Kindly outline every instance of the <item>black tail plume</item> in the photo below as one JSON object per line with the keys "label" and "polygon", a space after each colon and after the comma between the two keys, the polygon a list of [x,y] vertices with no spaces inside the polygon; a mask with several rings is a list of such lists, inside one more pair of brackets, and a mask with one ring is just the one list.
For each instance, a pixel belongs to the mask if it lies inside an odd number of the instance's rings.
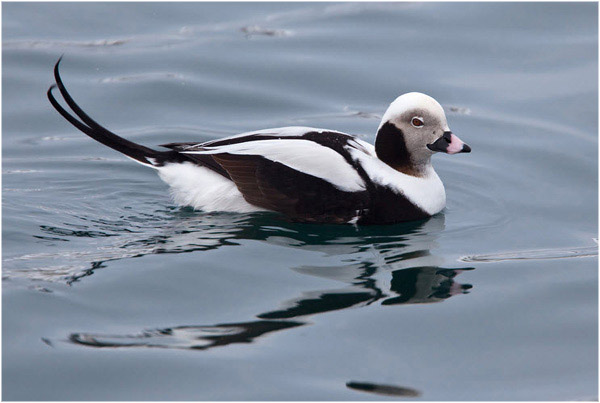
{"label": "black tail plume", "polygon": [[[66,89],[59,74],[59,65],[62,59],[62,55],[54,66],[54,75],[56,83],[49,88],[47,92],[48,99],[54,108],[68,121],[79,130],[95,140],[139,162],[153,167],[162,166],[164,162],[170,161],[177,162],[183,162],[186,158],[176,152],[170,151],[157,151],[127,140],[106,129],[95,121],[82,110],[75,102]],[[54,88],[58,88],[62,96],[69,107],[79,119],[74,116],[59,104],[52,92]]]}

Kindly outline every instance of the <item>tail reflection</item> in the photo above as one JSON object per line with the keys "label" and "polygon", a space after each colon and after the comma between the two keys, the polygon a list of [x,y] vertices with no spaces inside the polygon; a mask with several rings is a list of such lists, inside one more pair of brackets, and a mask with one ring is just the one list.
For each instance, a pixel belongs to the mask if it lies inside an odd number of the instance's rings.
{"label": "tail reflection", "polygon": [[74,333],[70,335],[69,340],[74,343],[94,347],[148,347],[205,350],[215,347],[224,346],[235,343],[250,343],[256,338],[264,334],[303,325],[305,323],[288,321],[284,322],[268,321],[253,321],[255,322],[222,324],[210,326],[184,326],[146,331],[133,335],[98,335]]}

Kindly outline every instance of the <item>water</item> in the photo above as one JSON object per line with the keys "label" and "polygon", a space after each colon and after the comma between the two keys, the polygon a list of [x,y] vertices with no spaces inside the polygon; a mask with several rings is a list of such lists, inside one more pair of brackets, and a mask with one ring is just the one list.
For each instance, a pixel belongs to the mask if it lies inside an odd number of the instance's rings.
{"label": "water", "polygon": [[[424,3],[198,4],[4,3],[3,12],[3,398],[9,400],[191,399],[195,400],[304,399],[544,400],[597,399],[598,357],[597,3]],[[45,96],[54,62],[64,53],[62,76],[75,99],[98,121],[127,138],[151,146],[168,142],[209,140],[244,131],[288,125],[307,125],[352,132],[371,142],[387,104],[402,92],[421,91],[436,97],[446,108],[451,129],[473,148],[471,155],[435,156],[434,165],[447,188],[447,210],[427,221],[375,227],[293,224],[273,214],[205,214],[174,206],[157,174],[80,134],[52,109]]]}

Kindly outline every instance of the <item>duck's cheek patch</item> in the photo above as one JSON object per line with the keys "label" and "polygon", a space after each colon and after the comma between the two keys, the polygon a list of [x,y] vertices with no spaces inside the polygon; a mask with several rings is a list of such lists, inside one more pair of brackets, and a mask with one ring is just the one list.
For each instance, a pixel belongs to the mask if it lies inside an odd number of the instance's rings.
{"label": "duck's cheek patch", "polygon": [[451,133],[450,140],[451,140],[447,147],[446,152],[449,154],[454,154],[463,151],[464,144],[462,140],[459,139],[456,135],[452,134]]}

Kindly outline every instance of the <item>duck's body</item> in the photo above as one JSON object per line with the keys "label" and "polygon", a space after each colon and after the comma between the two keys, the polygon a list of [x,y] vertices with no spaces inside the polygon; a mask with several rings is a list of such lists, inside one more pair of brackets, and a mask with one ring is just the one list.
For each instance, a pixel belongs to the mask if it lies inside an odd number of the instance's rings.
{"label": "duck's body", "polygon": [[[452,153],[471,150],[448,131],[442,107],[432,98],[422,94],[412,93],[401,96],[388,109],[379,128],[375,146],[342,132],[304,127],[289,127],[263,130],[201,143],[173,143],[162,145],[171,151],[157,151],[128,141],[105,129],[90,118],[77,106],[64,87],[59,76],[57,63],[55,70],[57,85],[65,100],[81,121],[68,113],[54,98],[50,89],[47,93],[53,106],[70,122],[89,136],[144,165],[157,169],[159,176],[169,185],[176,203],[207,211],[251,212],[256,211],[277,211],[297,221],[369,224],[384,224],[425,218],[440,212],[445,206],[446,197],[443,184],[430,163],[430,156],[437,151]],[[399,123],[407,112],[418,136],[406,136]],[[425,118],[435,124],[426,132],[420,130]]]}
{"label": "duck's body", "polygon": [[286,127],[247,133],[223,139],[197,144],[170,144],[164,145],[191,160],[187,162],[166,163],[156,167],[161,178],[170,185],[175,201],[181,205],[189,205],[200,210],[246,212],[268,210],[281,212],[297,220],[327,222],[389,223],[427,217],[441,211],[445,204],[445,191],[442,183],[431,166],[421,178],[399,172],[378,160],[373,146],[348,134],[306,127]]}

